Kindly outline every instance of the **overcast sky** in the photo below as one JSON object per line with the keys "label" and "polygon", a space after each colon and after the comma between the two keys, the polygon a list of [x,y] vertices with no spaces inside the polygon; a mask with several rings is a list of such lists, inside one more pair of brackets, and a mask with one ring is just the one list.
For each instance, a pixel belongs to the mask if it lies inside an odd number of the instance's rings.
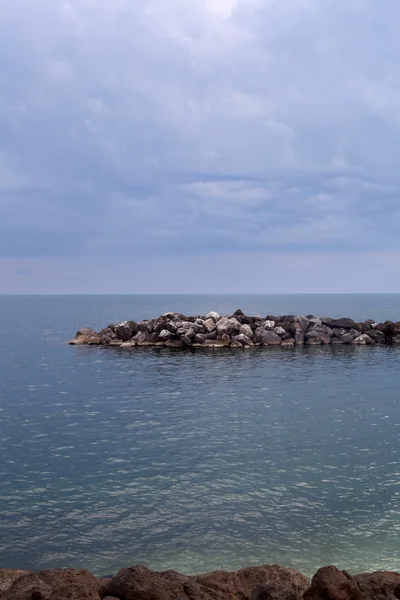
{"label": "overcast sky", "polygon": [[399,0],[135,0],[0,0],[0,293],[99,292],[400,292],[400,73]]}

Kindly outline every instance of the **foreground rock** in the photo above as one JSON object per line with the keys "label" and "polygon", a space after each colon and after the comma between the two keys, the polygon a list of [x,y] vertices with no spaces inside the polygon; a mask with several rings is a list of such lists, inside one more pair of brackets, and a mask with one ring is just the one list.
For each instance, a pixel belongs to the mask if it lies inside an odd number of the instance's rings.
{"label": "foreground rock", "polygon": [[251,567],[231,573],[220,571],[208,574],[196,576],[185,576],[173,571],[156,573],[143,566],[138,566],[121,570],[116,577],[105,586],[104,593],[125,600],[175,600],[179,599],[202,600],[226,599],[233,600],[263,600],[268,598],[301,600],[303,592],[309,587],[309,579],[294,569],[288,569],[278,566],[271,566]]}
{"label": "foreground rock", "polygon": [[123,569],[114,577],[97,579],[86,570],[68,569],[52,569],[35,573],[24,571],[0,569],[0,600],[181,600],[371,600],[400,599],[400,573],[380,571],[352,576],[331,566],[321,568],[310,581],[307,577],[295,569],[289,569],[278,565],[251,567],[234,572],[218,571],[201,575],[189,576],[173,571],[156,572],[142,565]]}
{"label": "foreground rock", "polygon": [[400,345],[400,321],[380,323],[370,320],[358,323],[348,318],[333,319],[329,317],[317,318],[312,315],[302,316],[247,316],[239,309],[231,316],[221,316],[215,312],[197,316],[186,316],[180,313],[165,313],[158,318],[137,322],[132,320],[110,325],[98,332],[90,328],[82,328],[69,343],[73,345],[99,345],[129,349],[135,347],[164,347],[176,349],[205,348],[215,349],[220,348],[254,348],[262,346],[279,346],[286,348],[297,346],[345,345],[364,346],[377,345]]}

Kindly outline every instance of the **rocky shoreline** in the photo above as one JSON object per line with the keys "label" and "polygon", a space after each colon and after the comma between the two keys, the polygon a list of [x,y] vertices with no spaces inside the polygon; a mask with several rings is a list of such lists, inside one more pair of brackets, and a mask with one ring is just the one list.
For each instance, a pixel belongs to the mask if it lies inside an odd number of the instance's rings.
{"label": "rocky shoreline", "polygon": [[387,599],[394,600],[400,598],[400,573],[388,571],[379,571],[351,576],[348,572],[340,570],[333,566],[324,567],[318,570],[311,580],[297,570],[275,565],[250,567],[233,572],[216,571],[212,573],[189,576],[173,571],[155,572],[141,564],[130,568],[123,569],[114,577],[97,578],[87,570],[67,569],[53,569],[37,572],[7,569],[0,569],[0,600],[382,600]]}
{"label": "rocky shoreline", "polygon": [[301,316],[289,315],[281,316],[269,315],[264,318],[259,315],[247,316],[239,309],[233,314],[229,316],[221,316],[216,312],[211,312],[206,315],[186,316],[180,313],[167,312],[157,318],[138,322],[132,320],[110,325],[98,332],[90,328],[82,328],[69,343],[73,345],[98,345],[123,348],[146,347],[163,347],[180,349],[203,348],[256,348],[262,346],[277,346],[284,347],[346,344],[359,345],[389,345],[400,344],[400,322],[387,321],[380,324],[371,319],[361,322],[357,322],[349,318],[318,318],[313,315]]}

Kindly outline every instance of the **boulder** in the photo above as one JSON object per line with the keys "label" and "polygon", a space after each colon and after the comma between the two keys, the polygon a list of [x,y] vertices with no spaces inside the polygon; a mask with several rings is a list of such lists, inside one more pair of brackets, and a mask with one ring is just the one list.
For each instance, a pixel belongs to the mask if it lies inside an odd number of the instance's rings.
{"label": "boulder", "polygon": [[206,339],[206,338],[205,334],[199,334],[201,333],[197,334],[196,335],[194,339],[194,343],[203,344]]}
{"label": "boulder", "polygon": [[350,329],[357,328],[358,330],[359,326],[355,321],[349,318],[341,318],[337,319],[329,318],[324,318],[320,320],[323,324],[328,326],[331,328],[337,328]]}
{"label": "boulder", "polygon": [[170,331],[167,329],[165,329],[161,331],[158,336],[161,341],[166,341],[172,339],[173,339],[174,334]]}
{"label": "boulder", "polygon": [[254,346],[252,339],[243,333],[241,333],[237,336],[232,337],[232,341],[237,341],[241,343],[243,347],[244,346],[248,346],[250,347]]}
{"label": "boulder", "polygon": [[73,569],[51,569],[36,573],[32,573],[18,578],[1,596],[1,600],[99,600],[102,596],[102,587],[100,583],[89,571]]}
{"label": "boulder", "polygon": [[263,339],[262,341],[263,345],[280,345],[282,341],[282,340],[279,334],[274,331],[264,331],[263,335]]}
{"label": "boulder", "polygon": [[11,587],[14,582],[21,577],[32,573],[30,571],[14,569],[0,569],[0,595]]}
{"label": "boulder", "polygon": [[295,339],[293,338],[289,338],[282,340],[282,344],[281,342],[282,347],[291,347],[295,345]]}
{"label": "boulder", "polygon": [[373,339],[366,334],[362,334],[362,335],[357,336],[351,343],[355,345],[369,345],[375,343]]}
{"label": "boulder", "polygon": [[312,579],[311,586],[303,595],[304,600],[364,600],[364,597],[355,580],[345,571],[341,571],[332,565],[319,569]]}
{"label": "boulder", "polygon": [[372,329],[368,332],[368,336],[375,341],[375,343],[385,344],[385,336],[383,332],[376,330]]}
{"label": "boulder", "polygon": [[241,348],[244,346],[238,341],[236,340],[230,343],[230,348],[237,349],[237,348]]}
{"label": "boulder", "polygon": [[274,333],[280,336],[281,337],[286,335],[286,330],[280,326],[278,326],[274,328]]}
{"label": "boulder", "polygon": [[242,324],[240,328],[239,332],[250,338],[252,338],[253,334],[252,328],[247,324]]}
{"label": "boulder", "polygon": [[297,328],[295,334],[295,341],[296,345],[304,345],[305,339],[305,334],[303,330],[304,329]]}
{"label": "boulder", "polygon": [[376,571],[378,572],[364,573],[354,576],[354,579],[361,591],[364,600],[380,600],[398,598],[400,597],[400,595],[396,596],[396,588],[400,588],[400,574],[395,572],[387,571]]}
{"label": "boulder", "polygon": [[275,325],[275,321],[267,319],[264,324],[265,331],[266,330],[272,331],[274,329]]}
{"label": "boulder", "polygon": [[297,328],[301,329],[304,333],[306,333],[310,324],[310,322],[308,318],[304,316],[299,316],[297,317],[296,318],[296,324]]}
{"label": "boulder", "polygon": [[207,318],[207,319],[204,323],[205,332],[210,333],[216,329],[216,322],[215,320],[211,318]]}
{"label": "boulder", "polygon": [[83,328],[77,332],[75,337],[67,343],[73,345],[101,345],[101,336],[91,328]]}
{"label": "boulder", "polygon": [[290,598],[294,594],[302,595],[309,585],[308,579],[303,575],[294,569],[287,569],[277,566],[252,567],[231,573],[222,571],[196,576],[185,576],[173,571],[155,572],[142,565],[121,570],[104,588],[104,594],[114,596],[123,600],[179,600],[183,599],[200,600],[262,600],[266,597],[263,590],[272,589],[279,590],[281,594],[280,598]]}
{"label": "boulder", "polygon": [[206,315],[206,319],[213,319],[215,323],[220,320],[221,317],[220,317],[219,313],[215,312],[216,311],[211,311]]}
{"label": "boulder", "polygon": [[[239,333],[242,326],[239,321],[235,318],[222,317],[217,323],[216,326],[218,335],[226,334],[231,335],[234,333]],[[250,328],[251,334],[252,336],[252,332]]]}
{"label": "boulder", "polygon": [[[123,323],[119,324],[115,329],[115,333],[116,337],[124,342],[128,341],[129,340],[133,337],[134,333],[127,321]],[[138,327],[137,326],[136,328],[135,335],[138,331]]]}

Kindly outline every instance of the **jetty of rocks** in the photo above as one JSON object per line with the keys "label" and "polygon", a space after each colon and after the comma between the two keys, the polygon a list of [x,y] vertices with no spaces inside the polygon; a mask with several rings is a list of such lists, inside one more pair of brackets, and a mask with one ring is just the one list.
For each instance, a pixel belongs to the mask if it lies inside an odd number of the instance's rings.
{"label": "jetty of rocks", "polygon": [[234,572],[216,571],[212,573],[189,576],[173,571],[156,572],[142,565],[123,569],[114,577],[97,578],[87,570],[67,569],[52,569],[36,572],[8,569],[0,569],[0,600],[267,600],[393,600],[400,598],[400,573],[388,571],[379,571],[352,576],[346,571],[342,571],[333,566],[324,567],[318,570],[311,581],[307,577],[297,570],[276,565],[245,568]]}
{"label": "jetty of rocks", "polygon": [[337,344],[369,345],[378,344],[389,345],[400,344],[400,322],[387,321],[383,323],[378,323],[371,319],[363,322],[357,322],[349,318],[318,318],[312,315],[302,316],[289,315],[281,316],[246,316],[240,309],[229,316],[221,316],[216,312],[211,312],[206,315],[189,317],[179,313],[168,312],[154,319],[137,322],[132,320],[110,325],[98,332],[90,328],[82,328],[69,343],[75,345],[99,345],[124,348],[145,347],[162,347],[187,349],[194,348],[254,348],[262,346],[275,346],[286,347]]}

